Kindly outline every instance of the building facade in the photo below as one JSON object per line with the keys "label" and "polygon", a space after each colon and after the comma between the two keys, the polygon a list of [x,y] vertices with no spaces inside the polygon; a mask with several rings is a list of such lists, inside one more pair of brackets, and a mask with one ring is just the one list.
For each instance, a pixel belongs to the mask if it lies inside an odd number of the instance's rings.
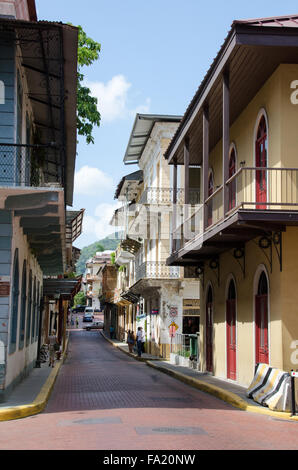
{"label": "building facade", "polygon": [[[298,275],[296,259],[298,230],[297,193],[297,125],[298,33],[297,16],[234,22],[224,43],[182,119],[180,126],[167,151],[165,157],[176,173],[177,165],[184,165],[184,170],[192,164],[201,165],[201,191],[200,202],[188,219],[186,217],[174,226],[174,234],[178,241],[167,261],[169,266],[192,266],[201,276],[201,328],[200,355],[201,369],[219,377],[229,379],[247,387],[253,378],[256,364],[261,362],[286,371],[297,368],[297,347],[298,327],[296,286]],[[187,204],[189,186],[185,190]]]}
{"label": "building facade", "polygon": [[[76,81],[77,29],[71,26],[56,23],[38,22],[34,16],[34,2],[12,2],[0,2],[1,43],[0,100],[0,319],[0,397],[5,396],[22,377],[27,374],[36,363],[42,327],[43,297],[44,277],[63,275],[66,269],[67,259],[65,241],[66,205],[72,205],[74,166],[76,150]],[[16,14],[7,14],[6,8],[14,7]],[[66,88],[70,94],[70,99],[65,100]]]}
{"label": "building facade", "polygon": [[[120,296],[122,291],[122,301],[121,316],[126,315],[126,328],[136,332],[138,326],[142,326],[146,336],[146,352],[161,357],[169,357],[174,335],[180,335],[199,331],[199,309],[190,309],[194,304],[198,305],[199,293],[199,283],[197,277],[187,279],[183,268],[166,266],[166,261],[172,246],[173,192],[170,169],[163,156],[180,122],[180,116],[137,115],[129,141],[124,160],[125,164],[137,163],[140,170],[126,176],[117,189],[116,197],[125,203],[121,213],[125,227],[123,240],[116,253],[115,263],[123,270],[120,274],[122,285]],[[123,289],[123,271],[125,276],[125,285]],[[173,335],[171,325],[176,325]]]}

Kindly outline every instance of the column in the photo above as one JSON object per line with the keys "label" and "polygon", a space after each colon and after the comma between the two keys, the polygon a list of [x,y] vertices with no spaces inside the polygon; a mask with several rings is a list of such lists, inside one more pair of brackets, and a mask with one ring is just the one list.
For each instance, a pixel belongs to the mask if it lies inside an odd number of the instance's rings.
{"label": "column", "polygon": [[226,182],[229,177],[229,156],[230,136],[229,131],[230,125],[229,118],[230,120],[229,103],[230,99],[229,82],[229,75],[227,71],[223,76],[223,137],[222,141],[223,143],[222,156],[223,160],[222,164],[223,172],[223,217],[227,213],[229,205],[229,195],[228,188]]}
{"label": "column", "polygon": [[207,225],[207,207],[205,202],[208,197],[208,184],[209,162],[209,110],[207,105],[203,111],[203,151],[202,174],[202,184],[203,206],[203,228],[205,232]]}

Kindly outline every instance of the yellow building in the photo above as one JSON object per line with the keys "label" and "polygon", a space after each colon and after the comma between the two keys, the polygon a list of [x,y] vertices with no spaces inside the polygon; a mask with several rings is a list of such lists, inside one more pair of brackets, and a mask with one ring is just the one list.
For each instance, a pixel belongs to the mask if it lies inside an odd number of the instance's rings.
{"label": "yellow building", "polygon": [[[252,381],[256,364],[262,362],[287,371],[298,368],[298,264],[298,131],[298,16],[244,21],[234,21],[227,37],[187,110],[165,154],[169,164],[174,166],[174,176],[178,165],[184,165],[185,193],[185,208],[183,220],[176,223],[173,235],[177,238],[168,265],[195,266],[201,278],[201,315],[200,354],[201,370],[208,371],[218,377],[229,379],[246,386]],[[201,204],[189,205],[189,178],[188,168],[192,165],[201,165]]]}

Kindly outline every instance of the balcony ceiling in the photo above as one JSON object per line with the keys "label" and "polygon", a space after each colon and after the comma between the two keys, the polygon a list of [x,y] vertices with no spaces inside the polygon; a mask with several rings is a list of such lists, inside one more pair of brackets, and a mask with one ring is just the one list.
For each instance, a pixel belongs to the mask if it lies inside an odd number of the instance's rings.
{"label": "balcony ceiling", "polygon": [[54,23],[42,21],[34,22],[0,18],[1,42],[15,38],[15,42],[19,47],[21,64],[27,79],[28,91],[28,96],[31,102],[34,118],[34,125],[39,130],[38,144],[47,146],[46,159],[44,167],[47,182],[53,182],[62,181],[66,192],[66,203],[71,206],[73,198],[73,187],[76,150],[76,101],[77,79],[77,43],[78,31],[75,27],[59,23]]}
{"label": "balcony ceiling", "polygon": [[45,189],[33,188],[25,189],[13,187],[14,188],[0,188],[0,210],[2,209],[14,211],[14,215],[19,218],[19,224],[27,238],[28,243],[42,270],[44,275],[54,275],[63,274],[65,267],[66,256],[65,241],[65,224],[64,193],[61,189],[46,191]]}
{"label": "balcony ceiling", "polygon": [[211,151],[222,138],[222,74],[228,70],[230,74],[230,126],[234,122],[280,64],[298,64],[298,22],[292,21],[297,27],[284,26],[280,27],[272,26],[272,20],[266,27],[259,24],[246,22],[234,22],[230,31],[223,45],[202,82],[198,90],[187,109],[179,127],[170,144],[165,156],[171,164],[184,164],[183,154],[184,138],[189,137],[190,164],[199,165],[202,161],[202,126],[203,106],[209,105],[209,147]]}

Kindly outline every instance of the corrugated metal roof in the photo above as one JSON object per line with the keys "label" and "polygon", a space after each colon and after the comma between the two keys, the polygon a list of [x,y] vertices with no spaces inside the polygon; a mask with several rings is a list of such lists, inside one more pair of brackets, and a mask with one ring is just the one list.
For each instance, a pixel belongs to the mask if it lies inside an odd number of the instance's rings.
{"label": "corrugated metal roof", "polygon": [[182,116],[170,115],[139,114],[139,112],[136,116],[133,127],[123,161],[126,164],[136,164],[141,157],[144,149],[152,131],[153,127],[156,122],[180,122]]}
{"label": "corrugated metal roof", "polygon": [[246,24],[250,26],[260,26],[293,27],[298,27],[298,14],[294,14],[296,15],[284,16],[280,16],[264,18],[251,19],[247,20],[236,20],[232,23],[234,24]]}
{"label": "corrugated metal roof", "polygon": [[199,98],[203,92],[214,69],[225,48],[233,35],[236,25],[253,26],[259,27],[261,26],[268,27],[272,26],[289,27],[298,27],[298,14],[296,15],[280,16],[267,18],[263,18],[244,20],[234,20],[228,33],[216,56],[213,60],[202,81],[186,110],[176,131],[164,155],[166,159],[168,159],[183,129],[191,117]]}

